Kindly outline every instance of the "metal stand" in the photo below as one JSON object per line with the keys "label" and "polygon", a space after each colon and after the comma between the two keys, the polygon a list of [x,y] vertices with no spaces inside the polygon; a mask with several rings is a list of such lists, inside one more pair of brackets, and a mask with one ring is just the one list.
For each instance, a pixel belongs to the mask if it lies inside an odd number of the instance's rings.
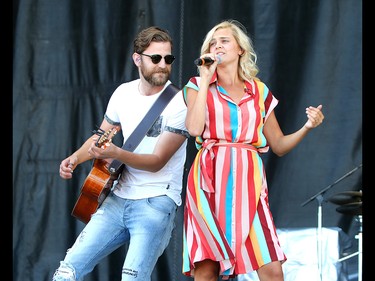
{"label": "metal stand", "polygon": [[315,199],[317,199],[318,203],[318,265],[320,277],[320,280],[322,281],[323,274],[322,269],[322,259],[323,255],[322,250],[322,210],[323,194],[336,184],[353,173],[357,170],[362,167],[362,163],[360,165],[356,167],[337,180],[332,184],[329,185],[319,192],[301,204],[301,207],[305,206],[308,203],[314,200]]}
{"label": "metal stand", "polygon": [[322,273],[323,265],[323,246],[322,248],[323,243],[323,239],[322,230],[323,230],[322,225],[322,207],[323,197],[322,195],[318,195],[316,198],[318,202],[318,247],[318,266],[320,278],[321,281],[323,277]]}

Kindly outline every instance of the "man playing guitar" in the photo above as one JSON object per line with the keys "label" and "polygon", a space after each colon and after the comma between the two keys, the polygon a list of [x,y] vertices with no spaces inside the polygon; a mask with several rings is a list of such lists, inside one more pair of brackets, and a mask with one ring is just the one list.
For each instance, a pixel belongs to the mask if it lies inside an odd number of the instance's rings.
{"label": "man playing guitar", "polygon": [[[128,247],[122,270],[121,281],[150,281],[152,272],[159,257],[163,253],[169,242],[172,234],[177,207],[182,204],[181,195],[188,134],[185,127],[186,106],[181,91],[174,96],[138,146],[131,152],[117,146],[112,142],[107,142],[103,145],[97,145],[100,135],[94,134],[76,151],[60,163],[60,176],[64,179],[71,179],[76,166],[91,159],[114,159],[124,163],[125,168],[107,196],[92,216],[72,247],[68,251],[53,277],[53,281],[68,280],[82,280],[105,257],[124,244]],[[168,32],[158,27],[150,27],[140,32],[134,40],[134,52],[132,57],[139,73],[139,79],[121,84],[113,93],[108,104],[100,130],[107,132],[115,127],[121,130],[125,142],[164,89],[170,84],[169,78],[174,57],[172,53],[172,40]]]}

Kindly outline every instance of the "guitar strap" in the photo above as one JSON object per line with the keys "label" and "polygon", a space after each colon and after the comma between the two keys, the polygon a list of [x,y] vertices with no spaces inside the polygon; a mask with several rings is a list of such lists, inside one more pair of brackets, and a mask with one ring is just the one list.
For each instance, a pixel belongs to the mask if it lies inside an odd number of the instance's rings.
{"label": "guitar strap", "polygon": [[[135,149],[142,140],[150,128],[166,106],[179,90],[175,85],[171,83],[165,89],[154,103],[142,120],[136,128],[123,145],[122,149],[129,151],[134,151]],[[111,163],[108,168],[109,172],[113,174],[117,172],[124,164],[124,163],[115,159]]]}

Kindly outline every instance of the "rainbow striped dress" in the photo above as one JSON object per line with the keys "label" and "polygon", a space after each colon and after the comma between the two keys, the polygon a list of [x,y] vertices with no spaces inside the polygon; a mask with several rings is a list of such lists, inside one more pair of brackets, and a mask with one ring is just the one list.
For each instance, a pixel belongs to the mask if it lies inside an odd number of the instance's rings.
{"label": "rainbow striped dress", "polygon": [[[215,74],[209,88],[206,106],[206,124],[202,135],[196,138],[197,153],[188,175],[184,213],[183,238],[183,260],[182,271],[185,276],[194,276],[194,263],[207,259],[218,261],[220,265],[220,274],[223,280],[256,270],[263,265],[273,261],[285,261],[286,257],[280,246],[268,201],[268,191],[265,170],[262,160],[259,154],[267,152],[269,148],[263,132],[263,126],[270,113],[277,105],[278,101],[269,90],[267,86],[258,79],[245,82],[245,94],[238,104],[234,103],[223,88],[218,84]],[[200,77],[192,77],[183,89],[186,99],[186,89],[190,87],[198,91]]]}

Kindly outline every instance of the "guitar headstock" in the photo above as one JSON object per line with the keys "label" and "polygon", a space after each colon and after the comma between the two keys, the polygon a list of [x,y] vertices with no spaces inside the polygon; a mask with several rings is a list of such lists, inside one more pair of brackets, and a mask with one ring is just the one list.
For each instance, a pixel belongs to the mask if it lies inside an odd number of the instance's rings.
{"label": "guitar headstock", "polygon": [[98,147],[102,147],[108,143],[108,144],[112,142],[112,138],[116,135],[117,131],[116,127],[112,127],[112,128],[104,132],[104,131],[100,129],[95,132],[95,133],[99,135],[99,137],[95,145]]}

